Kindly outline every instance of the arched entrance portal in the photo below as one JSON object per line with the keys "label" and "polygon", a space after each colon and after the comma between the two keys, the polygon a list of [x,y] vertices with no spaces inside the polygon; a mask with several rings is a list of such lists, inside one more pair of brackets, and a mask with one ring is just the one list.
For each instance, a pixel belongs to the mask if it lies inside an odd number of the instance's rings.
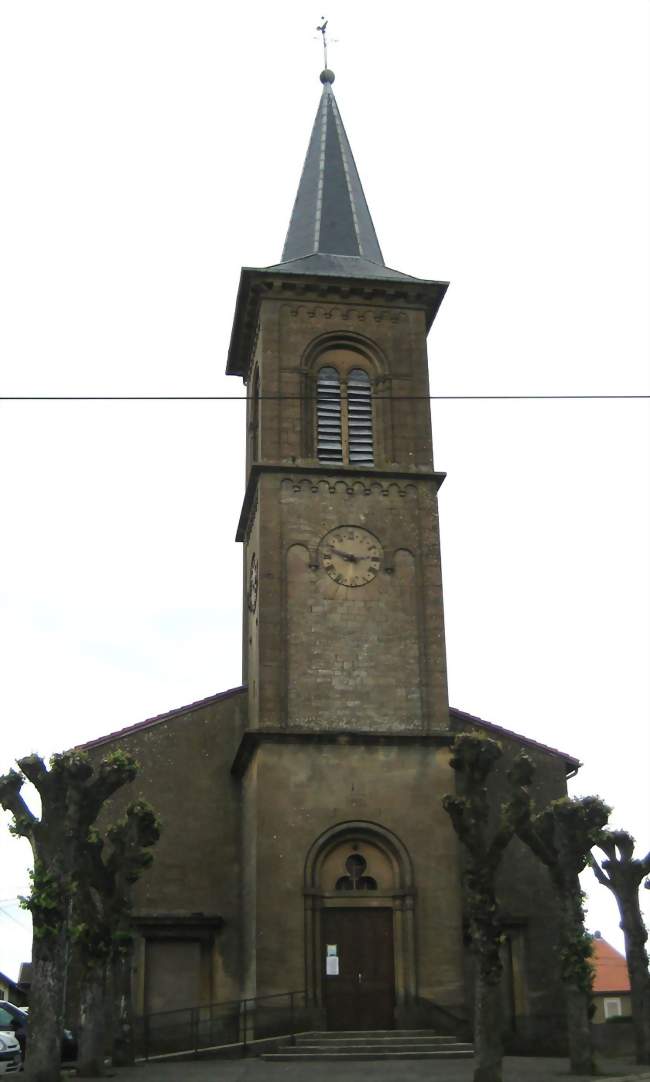
{"label": "arched entrance portal", "polygon": [[306,978],[310,1000],[325,1010],[328,1029],[390,1029],[397,1023],[415,997],[414,892],[411,861],[404,846],[394,834],[375,823],[359,821],[338,824],[321,835],[310,848],[305,867],[305,888]]}

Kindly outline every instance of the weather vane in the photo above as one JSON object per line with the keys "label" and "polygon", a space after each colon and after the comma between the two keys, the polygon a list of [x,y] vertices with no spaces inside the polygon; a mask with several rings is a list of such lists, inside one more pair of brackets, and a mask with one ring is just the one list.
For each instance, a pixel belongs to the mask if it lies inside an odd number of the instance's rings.
{"label": "weather vane", "polygon": [[321,16],[322,24],[315,29],[322,34],[322,38],[324,53],[324,67],[326,70],[328,66],[327,59],[327,38],[326,33],[328,21],[324,16]]}

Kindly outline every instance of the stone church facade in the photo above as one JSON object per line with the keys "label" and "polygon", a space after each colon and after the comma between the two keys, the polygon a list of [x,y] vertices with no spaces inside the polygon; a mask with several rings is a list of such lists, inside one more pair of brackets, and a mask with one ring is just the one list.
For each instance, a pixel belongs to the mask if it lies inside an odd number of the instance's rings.
{"label": "stone church facade", "polygon": [[[142,766],[134,788],[157,808],[164,826],[153,866],[137,887],[136,1007],[142,1013],[303,989],[320,1025],[333,1029],[405,1028],[467,1020],[472,1011],[471,966],[463,924],[462,854],[440,799],[456,786],[448,758],[455,733],[466,730],[496,735],[506,752],[496,784],[522,746],[537,762],[536,798],[540,804],[566,793],[566,779],[579,765],[572,757],[448,707],[437,494],[445,476],[434,469],[426,339],[448,285],[417,279],[385,266],[327,70],[321,74],[323,89],[280,265],[242,270],[227,369],[247,387],[247,481],[237,536],[244,552],[244,683],[237,687],[87,744],[98,758],[117,745],[134,754]],[[532,1047],[561,1032],[562,1002],[556,953],[556,912],[545,870],[515,841],[506,853],[499,890],[507,929],[504,947],[506,1020],[513,1046]]]}

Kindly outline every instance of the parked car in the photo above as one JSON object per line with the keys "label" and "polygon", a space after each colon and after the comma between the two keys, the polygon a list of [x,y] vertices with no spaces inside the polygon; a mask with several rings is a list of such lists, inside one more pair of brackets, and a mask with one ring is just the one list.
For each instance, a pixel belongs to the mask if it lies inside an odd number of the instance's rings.
{"label": "parked car", "polygon": [[17,1073],[22,1069],[22,1055],[20,1045],[14,1033],[10,1031],[0,1029],[0,1076]]}
{"label": "parked car", "polygon": [[[0,1031],[12,1031],[19,1042],[21,1052],[24,1057],[28,1031],[28,1013],[27,1009],[19,1007],[7,1001],[0,1000]],[[77,1040],[69,1029],[64,1029],[62,1037],[62,1060],[68,1061],[77,1059]]]}

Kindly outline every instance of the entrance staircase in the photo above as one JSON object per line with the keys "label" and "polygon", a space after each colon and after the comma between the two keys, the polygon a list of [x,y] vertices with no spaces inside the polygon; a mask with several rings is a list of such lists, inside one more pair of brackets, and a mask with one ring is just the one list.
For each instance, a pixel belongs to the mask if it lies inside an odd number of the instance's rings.
{"label": "entrance staircase", "polygon": [[304,1033],[296,1036],[293,1044],[281,1045],[272,1052],[264,1052],[260,1058],[269,1061],[349,1061],[471,1058],[474,1054],[473,1045],[456,1041],[455,1036],[443,1036],[432,1030],[377,1030],[373,1031],[333,1031]]}

